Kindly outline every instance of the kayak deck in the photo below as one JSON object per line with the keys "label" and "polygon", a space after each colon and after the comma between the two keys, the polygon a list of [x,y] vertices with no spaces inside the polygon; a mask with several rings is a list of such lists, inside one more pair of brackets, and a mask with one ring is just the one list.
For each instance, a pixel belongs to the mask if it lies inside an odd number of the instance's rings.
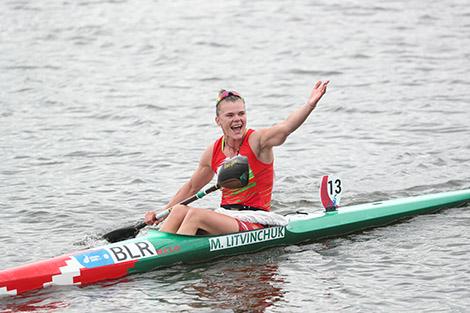
{"label": "kayak deck", "polygon": [[233,234],[202,236],[188,236],[165,233],[150,229],[146,235],[136,238],[61,256],[51,259],[0,271],[0,295],[14,295],[53,285],[87,285],[100,281],[120,278],[129,274],[148,271],[158,268],[171,266],[178,263],[189,263],[204,262],[212,259],[246,253],[250,253],[277,246],[283,246],[316,241],[327,238],[336,237],[374,227],[383,226],[415,215],[434,212],[445,208],[458,206],[470,201],[470,189],[459,191],[442,193],[342,207],[335,211],[288,216],[289,222],[287,226],[278,226]]}
{"label": "kayak deck", "polygon": [[455,207],[466,203],[470,201],[470,189],[465,190],[410,197],[349,206],[339,208],[335,211],[327,213],[323,213],[319,216],[314,218],[292,218],[287,229],[294,233],[305,234],[309,239],[312,231],[316,232],[315,240],[327,237],[343,235],[349,233],[369,228],[383,226],[405,218],[421,214],[432,213],[446,208]]}

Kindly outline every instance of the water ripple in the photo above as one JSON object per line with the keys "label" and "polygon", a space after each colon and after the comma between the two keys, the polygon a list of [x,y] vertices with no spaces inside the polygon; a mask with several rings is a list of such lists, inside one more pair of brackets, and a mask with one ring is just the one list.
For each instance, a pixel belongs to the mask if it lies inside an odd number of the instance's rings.
{"label": "water ripple", "polygon": [[[283,213],[318,211],[321,205],[318,196],[319,178],[329,173],[342,176],[347,192],[342,201],[347,205],[470,187],[469,68],[468,4],[461,0],[433,3],[396,1],[388,3],[362,2],[358,3],[297,1],[295,5],[277,1],[255,1],[230,4],[176,1],[148,1],[137,4],[131,1],[31,1],[13,0],[0,4],[2,58],[0,64],[0,240],[2,247],[2,268],[103,244],[99,234],[141,220],[145,210],[163,207],[196,167],[203,149],[221,134],[214,123],[214,98],[220,87],[242,91],[247,104],[249,127],[264,128],[284,119],[306,100],[316,79],[331,79],[329,90],[305,124],[275,151],[277,157],[273,208]],[[194,311],[304,312],[313,306],[325,312],[410,312],[465,311],[468,306],[469,206],[418,217],[394,225],[323,242],[277,249],[196,266],[183,265],[84,288],[49,289],[0,304],[0,311],[34,311],[99,312],[139,310]],[[214,194],[198,202],[201,206],[216,207],[219,195]]]}

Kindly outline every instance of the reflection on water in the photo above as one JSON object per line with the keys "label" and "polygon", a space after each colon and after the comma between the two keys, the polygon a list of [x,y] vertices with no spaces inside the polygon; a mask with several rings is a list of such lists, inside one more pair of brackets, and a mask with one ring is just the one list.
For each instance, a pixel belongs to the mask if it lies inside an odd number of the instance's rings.
{"label": "reflection on water", "polygon": [[[184,292],[187,294],[196,294],[198,298],[197,302],[191,304],[194,308],[201,307],[205,307],[209,304],[212,309],[228,309],[238,312],[261,312],[270,307],[275,303],[282,300],[283,296],[282,284],[284,281],[278,274],[278,265],[273,263],[267,264],[261,262],[253,264],[233,266],[229,262],[218,269],[218,273],[208,272],[202,273],[199,281],[185,287]],[[205,299],[207,302],[200,301]]]}
{"label": "reflection on water", "polygon": [[66,302],[60,301],[54,301],[47,298],[39,297],[40,298],[35,297],[31,299],[29,298],[32,296],[28,296],[23,299],[19,298],[7,300],[4,306],[0,304],[0,308],[2,313],[25,312],[54,312],[67,308],[70,304]]}

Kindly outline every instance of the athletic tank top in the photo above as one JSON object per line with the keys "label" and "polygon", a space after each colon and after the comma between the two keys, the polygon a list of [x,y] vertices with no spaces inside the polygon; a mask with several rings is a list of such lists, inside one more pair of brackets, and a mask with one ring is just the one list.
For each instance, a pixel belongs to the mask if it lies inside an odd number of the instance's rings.
{"label": "athletic tank top", "polygon": [[[249,165],[249,181],[247,186],[237,189],[232,189],[222,188],[222,197],[221,206],[238,205],[243,205],[267,211],[271,211],[271,199],[273,184],[274,173],[273,166],[273,162],[267,164],[259,161],[249,145],[248,139],[255,130],[248,129],[245,135],[241,146],[239,150],[239,155],[247,156]],[[222,135],[214,144],[211,165],[212,169],[216,174],[223,161],[228,158],[223,152],[224,139]]]}

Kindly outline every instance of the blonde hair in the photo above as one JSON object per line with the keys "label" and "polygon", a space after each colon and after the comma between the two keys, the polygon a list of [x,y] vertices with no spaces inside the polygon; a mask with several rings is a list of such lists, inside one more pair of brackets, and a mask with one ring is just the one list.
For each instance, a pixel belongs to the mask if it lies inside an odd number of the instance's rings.
{"label": "blonde hair", "polygon": [[240,96],[238,92],[225,90],[226,89],[221,89],[218,94],[216,106],[216,115],[218,116],[220,111],[219,106],[223,101],[234,102],[239,101],[237,100],[242,100],[244,104],[246,104],[245,103],[244,99]]}

